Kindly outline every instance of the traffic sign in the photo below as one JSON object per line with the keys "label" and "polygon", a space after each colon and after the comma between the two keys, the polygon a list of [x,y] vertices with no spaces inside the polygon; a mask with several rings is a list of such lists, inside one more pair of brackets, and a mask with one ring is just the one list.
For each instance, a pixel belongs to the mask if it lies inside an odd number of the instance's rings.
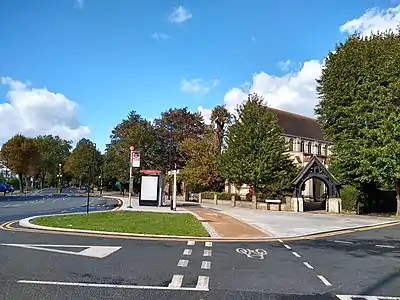
{"label": "traffic sign", "polygon": [[140,151],[134,151],[133,150],[131,159],[132,167],[136,168],[139,168],[140,166]]}
{"label": "traffic sign", "polygon": [[130,151],[134,151],[135,147],[133,145],[129,147]]}

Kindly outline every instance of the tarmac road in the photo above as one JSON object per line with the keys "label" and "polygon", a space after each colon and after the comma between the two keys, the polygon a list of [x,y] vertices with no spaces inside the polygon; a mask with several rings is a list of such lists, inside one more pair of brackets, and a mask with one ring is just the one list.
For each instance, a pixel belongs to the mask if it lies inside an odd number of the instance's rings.
{"label": "tarmac road", "polygon": [[[145,299],[344,299],[366,299],[370,300],[389,299],[400,299],[400,225],[311,240],[272,242],[237,243],[174,241],[152,241],[94,236],[84,236],[56,233],[40,233],[17,230],[0,230],[0,299]],[[51,209],[68,209],[59,198],[53,203],[50,197]],[[28,205],[24,214],[35,210]],[[78,197],[72,204],[79,204]]]}

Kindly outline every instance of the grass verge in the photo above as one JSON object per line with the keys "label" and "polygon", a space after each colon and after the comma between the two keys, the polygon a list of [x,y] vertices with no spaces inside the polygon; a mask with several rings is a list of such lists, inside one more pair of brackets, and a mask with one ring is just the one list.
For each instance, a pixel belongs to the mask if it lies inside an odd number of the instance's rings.
{"label": "grass verge", "polygon": [[90,230],[131,233],[144,234],[167,235],[194,236],[208,237],[209,235],[200,222],[195,216],[187,213],[177,213],[137,212],[107,212],[103,213],[81,214],[57,216],[39,217],[30,221],[34,224],[45,226],[66,228]]}

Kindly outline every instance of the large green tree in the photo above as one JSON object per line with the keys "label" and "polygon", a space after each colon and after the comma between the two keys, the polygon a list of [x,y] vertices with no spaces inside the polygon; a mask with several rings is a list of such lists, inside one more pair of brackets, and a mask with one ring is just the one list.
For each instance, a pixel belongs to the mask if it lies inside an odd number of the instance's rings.
{"label": "large green tree", "polygon": [[211,115],[211,124],[214,130],[215,136],[215,146],[218,152],[220,153],[222,149],[223,143],[227,128],[228,127],[230,123],[232,118],[231,115],[224,105],[220,105],[213,108]]}
{"label": "large green tree", "polygon": [[[125,119],[112,130],[111,141],[106,148],[104,174],[105,178],[110,180],[114,178],[121,182],[126,183],[129,181],[129,154],[130,152],[129,147],[134,146],[136,150],[141,151],[141,169],[153,169],[162,168],[166,163],[160,149],[157,144],[156,130],[149,121],[143,118],[133,110]],[[133,172],[134,183],[137,187],[139,180],[139,170],[135,168]]]}
{"label": "large green tree", "polygon": [[[40,159],[37,172],[40,177],[41,184],[43,184],[46,177],[53,179],[55,178],[59,168],[59,164],[64,164],[70,152],[72,142],[61,138],[58,136],[47,135],[43,136],[38,136],[35,140],[37,146],[40,154]],[[50,184],[52,182],[47,182]]]}
{"label": "large green tree", "polygon": [[397,191],[397,214],[400,215],[400,67],[400,35],[397,31],[374,34],[369,37],[350,36],[345,42],[338,45],[335,52],[329,53],[317,88],[320,99],[316,112],[323,127],[324,135],[332,141],[334,155],[333,162],[336,175],[345,183],[354,184],[364,191],[369,184],[380,187],[395,187]]}
{"label": "large green tree", "polygon": [[4,144],[1,149],[1,157],[5,162],[6,166],[10,169],[15,173],[18,174],[20,187],[19,185],[20,192],[21,190],[22,192],[24,187],[22,183],[22,179],[28,175],[33,175],[39,163],[40,158],[39,151],[36,144],[34,139],[26,137],[22,135],[15,135]]}
{"label": "large green tree", "polygon": [[183,152],[188,159],[185,166],[180,174],[180,178],[186,182],[192,191],[202,191],[206,190],[217,191],[223,187],[223,180],[222,180],[218,163],[220,154],[218,147],[215,143],[215,137],[214,132],[210,129],[208,129],[205,135],[200,138],[186,138],[181,144],[181,148]]}
{"label": "large green tree", "polygon": [[101,160],[101,154],[96,148],[94,143],[88,139],[82,138],[76,145],[76,146],[71,153],[67,158],[65,163],[64,170],[69,173],[72,177],[80,185],[87,182],[89,179],[93,180],[95,176],[99,175]]}
{"label": "large green tree", "polygon": [[226,140],[226,147],[221,156],[221,170],[223,175],[229,182],[239,186],[246,184],[252,185],[256,191],[260,191],[271,185],[278,183],[283,186],[282,182],[286,180],[286,185],[290,185],[290,180],[296,170],[287,153],[285,140],[282,135],[282,129],[278,126],[275,113],[265,105],[263,99],[256,94],[250,94],[245,102],[237,108],[237,117],[235,117],[235,123],[229,127]]}

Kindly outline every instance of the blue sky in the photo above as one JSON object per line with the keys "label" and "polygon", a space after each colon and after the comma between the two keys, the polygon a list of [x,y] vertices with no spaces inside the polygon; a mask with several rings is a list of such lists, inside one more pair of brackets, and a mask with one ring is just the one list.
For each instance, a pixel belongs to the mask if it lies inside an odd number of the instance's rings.
{"label": "blue sky", "polygon": [[232,110],[248,91],[256,91],[263,95],[269,105],[312,116],[315,103],[315,82],[322,60],[330,50],[350,32],[390,28],[400,20],[400,4],[395,1],[345,0],[330,1],[310,0],[304,1],[274,0],[201,0],[172,1],[168,0],[82,0],[78,2],[74,0],[2,0],[0,4],[1,59],[0,70],[0,129],[0,144],[19,131],[28,135],[55,133],[75,140],[84,135],[95,141],[101,150],[108,141],[111,129],[133,109],[151,120],[168,108],[187,106],[195,112],[199,107],[206,117],[213,106],[224,103]]}

